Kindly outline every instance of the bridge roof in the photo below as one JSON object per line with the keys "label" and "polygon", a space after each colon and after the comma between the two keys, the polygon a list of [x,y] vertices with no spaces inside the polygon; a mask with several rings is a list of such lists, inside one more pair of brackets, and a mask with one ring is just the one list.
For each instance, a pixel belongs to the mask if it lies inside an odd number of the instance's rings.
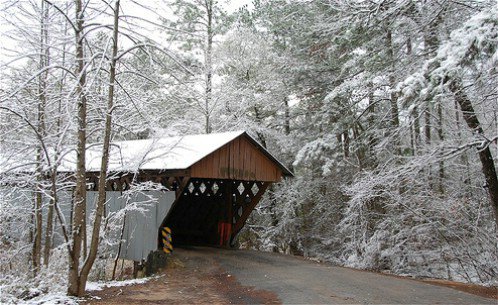
{"label": "bridge roof", "polygon": [[[111,147],[109,165],[109,172],[134,172],[142,170],[157,171],[186,170],[190,168],[200,161],[238,139],[243,139],[244,143],[252,143],[244,146],[251,146],[263,155],[280,170],[282,176],[293,176],[289,170],[250,135],[244,131],[230,132],[155,138],[149,139],[112,142]],[[101,155],[101,145],[94,145],[87,149],[86,161],[87,172],[96,172],[100,171]],[[70,154],[61,162],[60,171],[74,171],[76,162],[76,154]],[[243,159],[249,156],[241,150],[236,152],[233,148],[230,155],[238,154],[237,159]],[[206,178],[206,173],[196,167],[197,174]],[[245,166],[236,166],[244,162],[232,162],[232,167],[240,168]],[[268,165],[259,163],[252,167]],[[224,170],[222,165],[218,160],[218,165]],[[224,177],[211,177],[215,179]],[[243,145],[238,144],[237,148]]]}
{"label": "bridge roof", "polygon": [[[193,177],[244,180],[278,181],[281,176],[292,176],[292,172],[250,135],[244,131],[190,135],[171,137],[163,137],[139,140],[119,141],[111,143],[108,172],[126,172],[149,171],[161,172],[181,170],[189,171],[184,175]],[[9,159],[1,158],[0,166],[1,172],[29,172],[35,169],[34,151],[27,151],[22,157],[20,153]],[[86,156],[86,168],[89,173],[100,172],[102,149],[101,144],[90,144],[87,149]],[[62,159],[58,168],[58,172],[74,172],[76,167],[76,153],[73,149],[62,153]]]}

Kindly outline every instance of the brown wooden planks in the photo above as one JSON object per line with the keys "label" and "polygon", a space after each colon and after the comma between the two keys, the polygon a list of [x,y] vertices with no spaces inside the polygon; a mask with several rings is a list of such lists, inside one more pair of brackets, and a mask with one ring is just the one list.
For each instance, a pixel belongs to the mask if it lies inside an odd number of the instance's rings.
{"label": "brown wooden planks", "polygon": [[221,179],[228,179],[250,181],[260,181],[275,182],[279,181],[282,173],[281,169],[252,143],[242,135],[199,161],[190,168],[191,177]]}

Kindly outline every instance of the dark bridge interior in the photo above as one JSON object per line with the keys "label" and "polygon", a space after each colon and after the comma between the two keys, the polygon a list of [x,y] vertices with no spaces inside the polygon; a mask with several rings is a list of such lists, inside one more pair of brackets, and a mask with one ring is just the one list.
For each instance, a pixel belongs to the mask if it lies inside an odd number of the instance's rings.
{"label": "dark bridge interior", "polygon": [[220,179],[191,178],[173,205],[169,213],[162,224],[172,229],[173,245],[203,245],[227,247],[232,245],[235,238],[242,228],[251,212],[257,204],[268,186],[268,182],[245,181]]}

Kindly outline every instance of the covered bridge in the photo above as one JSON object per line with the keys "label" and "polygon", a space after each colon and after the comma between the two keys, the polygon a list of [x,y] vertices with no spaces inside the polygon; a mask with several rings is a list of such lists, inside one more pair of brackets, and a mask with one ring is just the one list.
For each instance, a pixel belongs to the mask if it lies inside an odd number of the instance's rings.
{"label": "covered bridge", "polygon": [[[270,184],[293,174],[252,137],[244,131],[213,134],[114,142],[110,154],[109,178],[106,191],[126,191],[133,181],[140,182],[150,181],[161,184],[168,190],[175,192],[174,200],[164,216],[161,227],[166,226],[172,228],[173,244],[192,244],[230,246]],[[89,149],[87,157],[87,176],[90,183],[90,190],[96,191],[100,158],[99,149]],[[160,228],[158,228],[158,246],[161,246]]]}

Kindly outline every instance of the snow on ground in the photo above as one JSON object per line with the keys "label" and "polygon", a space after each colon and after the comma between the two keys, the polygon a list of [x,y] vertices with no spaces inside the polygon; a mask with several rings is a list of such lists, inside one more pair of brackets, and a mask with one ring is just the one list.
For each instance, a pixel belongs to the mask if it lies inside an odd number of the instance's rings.
{"label": "snow on ground", "polygon": [[65,293],[59,292],[61,293],[52,293],[41,295],[32,299],[27,301],[23,301],[16,304],[35,305],[39,305],[58,304],[71,305],[75,305],[79,304],[79,299],[75,297],[71,297],[64,294]]}
{"label": "snow on ground", "polygon": [[145,278],[135,279],[120,281],[98,282],[88,282],[87,285],[87,291],[97,291],[102,290],[107,287],[119,287],[138,284],[142,284],[156,277],[148,277],[150,278]]}
{"label": "snow on ground", "polygon": [[[13,296],[9,298],[2,298],[0,303],[5,304],[39,305],[59,304],[72,305],[77,305],[83,299],[67,296],[65,287],[61,285],[55,285],[59,287],[49,292],[43,291],[37,288],[32,288],[26,291],[25,295],[20,296],[28,300],[23,300]],[[157,277],[150,277],[148,278],[134,279],[121,281],[97,282],[88,282],[86,287],[88,292],[102,290],[107,287],[119,287],[138,284],[142,284]],[[2,290],[0,285],[0,295]]]}

